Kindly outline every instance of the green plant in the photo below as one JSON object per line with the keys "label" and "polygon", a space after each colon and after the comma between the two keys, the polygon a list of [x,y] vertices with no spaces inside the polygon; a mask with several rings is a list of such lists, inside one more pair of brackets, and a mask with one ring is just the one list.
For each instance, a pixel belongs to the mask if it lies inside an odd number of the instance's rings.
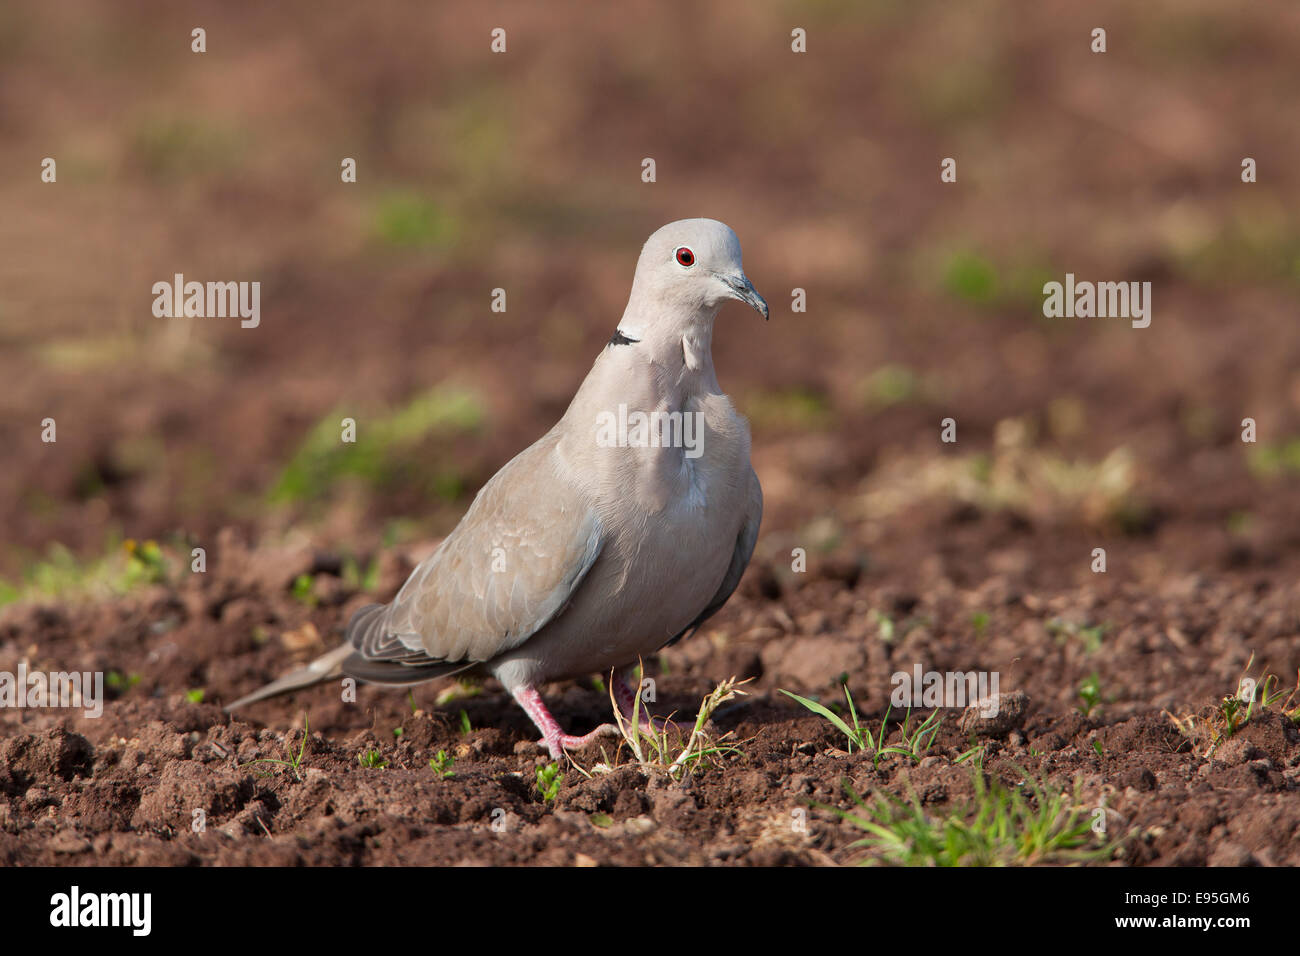
{"label": "green plant", "polygon": [[823,704],[782,689],[780,691],[806,708],[827,720],[845,735],[848,745],[847,750],[851,754],[855,745],[863,750],[875,748],[875,739],[868,728],[859,721],[857,710],[845,683],[843,689],[851,717],[852,722],[851,726]]}
{"label": "green plant", "polygon": [[996,273],[992,264],[977,253],[964,251],[952,254],[944,266],[942,281],[943,289],[956,298],[981,305],[990,303],[996,295],[998,285]]}
{"label": "green plant", "polygon": [[1100,684],[1100,675],[1096,672],[1092,672],[1078,687],[1077,695],[1083,705],[1079,708],[1085,716],[1090,715],[1093,709],[1101,702],[1102,696]]}
{"label": "green plant", "polygon": [[311,575],[303,573],[297,576],[294,580],[291,587],[291,593],[294,599],[309,607],[316,607],[317,600],[313,592],[314,579]]}
{"label": "green plant", "polygon": [[467,713],[463,708],[459,713],[459,726],[462,735],[469,735],[472,731],[472,727]]}
{"label": "green plant", "polygon": [[[406,405],[386,413],[371,413],[363,418],[355,412],[340,408],[326,415],[312,427],[270,491],[272,503],[308,503],[330,499],[342,479],[353,479],[372,489],[410,488],[448,501],[459,497],[465,483],[462,474],[444,469],[415,470],[410,463],[412,449],[428,441],[448,438],[478,429],[486,416],[485,403],[477,392],[447,386],[437,386],[411,399]],[[354,418],[359,422],[354,441],[341,441],[341,424],[345,418]]]}
{"label": "green plant", "polygon": [[135,673],[124,675],[118,671],[114,670],[110,670],[105,676],[105,681],[109,688],[117,692],[120,692],[137,686],[142,680],[142,675]]}
{"label": "green plant", "polygon": [[1263,712],[1275,709],[1288,719],[1300,724],[1300,706],[1292,706],[1300,689],[1300,671],[1297,675],[1297,686],[1288,693],[1280,688],[1280,681],[1276,676],[1266,672],[1257,680],[1249,675],[1255,661],[1253,652],[1238,683],[1237,693],[1223,698],[1207,718],[1188,713],[1181,718],[1165,712],[1177,729],[1192,746],[1204,746],[1204,756],[1211,756],[1221,743],[1235,735],[1241,728]]}
{"label": "green plant", "polygon": [[830,722],[846,737],[848,753],[852,753],[854,746],[873,755],[873,766],[878,767],[880,759],[890,754],[908,757],[914,762],[919,761],[932,746],[943,719],[933,712],[914,730],[911,726],[911,712],[909,708],[899,726],[901,737],[899,745],[885,746],[889,718],[892,711],[892,704],[888,704],[878,732],[873,734],[869,726],[861,721],[846,684],[842,688],[847,702],[851,725],[825,705],[785,690],[779,691]]}
{"label": "green plant", "polygon": [[132,538],[124,542],[127,560],[123,587],[128,590],[142,584],[158,583],[166,579],[166,563],[158,543],[152,540],[137,542]]}
{"label": "green plant", "polygon": [[359,764],[364,768],[369,769],[385,769],[388,765],[388,760],[384,759],[378,750],[373,748],[359,754],[358,757]]}
{"label": "green plant", "polygon": [[80,560],[65,546],[55,543],[48,546],[45,558],[33,562],[24,568],[21,583],[0,581],[0,605],[20,600],[44,597],[71,600],[87,597],[102,597],[126,594],[139,587],[166,581],[168,564],[161,548],[155,540],[138,542],[133,539],[122,541],[110,535],[104,556],[84,561]]}
{"label": "green plant", "polygon": [[862,799],[845,780],[843,785],[859,812],[822,806],[867,834],[851,846],[868,850],[870,856],[862,862],[915,866],[990,866],[1083,863],[1109,859],[1119,844],[1095,845],[1077,781],[1072,796],[1034,779],[1021,769],[1023,783],[1009,789],[995,779],[987,782],[982,772],[972,772],[975,800],[941,815],[928,814],[914,790],[907,802],[877,791],[873,802]]}
{"label": "green plant", "polygon": [[439,750],[436,756],[428,761],[431,769],[437,773],[443,778],[450,778],[456,776],[452,768],[456,760],[444,750]]}
{"label": "green plant", "polygon": [[253,760],[240,766],[250,766],[258,764],[269,764],[278,765],[290,768],[297,780],[302,781],[301,770],[302,762],[304,757],[309,736],[309,720],[305,715],[302,742],[296,754],[290,754],[289,760],[282,760],[270,758],[262,758]]}
{"label": "green plant", "polygon": [[343,561],[341,571],[341,577],[344,583],[351,589],[361,591],[372,591],[378,586],[379,568],[378,559],[372,559],[363,572],[355,558],[347,557]]}
{"label": "green plant", "polygon": [[457,219],[448,211],[439,206],[431,199],[413,192],[393,192],[382,197],[376,212],[374,224],[375,233],[384,243],[396,247],[417,247],[433,245],[445,245],[453,241],[458,231]]}
{"label": "green plant", "polygon": [[441,707],[457,700],[469,699],[478,696],[482,693],[482,687],[474,678],[458,677],[456,682],[439,693],[436,698],[436,704]]}
{"label": "green plant", "polygon": [[558,794],[563,775],[559,762],[554,762],[536,769],[536,783],[537,789],[545,802],[552,802]]}
{"label": "green plant", "polygon": [[1053,618],[1045,625],[1048,633],[1055,637],[1058,645],[1064,645],[1072,638],[1080,640],[1083,644],[1085,651],[1090,654],[1096,653],[1102,647],[1102,641],[1109,626],[1105,624],[1086,626],[1081,625],[1076,622]]}
{"label": "green plant", "polygon": [[826,394],[806,387],[793,387],[784,389],[755,391],[746,395],[743,405],[746,415],[757,429],[787,429],[814,430],[828,427],[834,421],[834,411]]}
{"label": "green plant", "polygon": [[[1283,698],[1284,691],[1278,689],[1279,681],[1275,675],[1264,673],[1257,684],[1250,683],[1250,697],[1243,699],[1248,677],[1244,676],[1239,683],[1238,693],[1224,697],[1218,708],[1219,725],[1218,730],[1220,740],[1229,738],[1261,712],[1269,709]],[[1246,667],[1247,676],[1253,663],[1253,653]]]}
{"label": "green plant", "polygon": [[[702,701],[695,721],[688,733],[672,724],[671,718],[656,726],[653,720],[642,720],[640,693],[634,696],[633,711],[629,718],[624,716],[614,697],[611,682],[609,691],[616,723],[623,742],[638,765],[665,770],[671,777],[678,778],[703,769],[725,755],[739,753],[739,747],[727,742],[730,732],[715,740],[705,731],[706,726],[720,705],[746,693],[738,688],[749,681],[738,681],[733,677],[720,683]],[[671,728],[677,729],[686,740],[679,748],[674,747]]]}
{"label": "green plant", "polygon": [[887,407],[914,400],[921,391],[921,384],[915,372],[905,366],[891,364],[877,368],[864,379],[862,389],[867,404],[880,408]]}
{"label": "green plant", "polygon": [[[937,712],[933,712],[913,730],[911,726],[911,713],[909,708],[900,727],[900,745],[888,748],[888,752],[901,754],[910,757],[914,763],[919,762],[928,752],[932,746],[943,721]],[[886,723],[882,722],[881,728],[882,740]]]}
{"label": "green plant", "polygon": [[1261,480],[1271,480],[1289,474],[1300,474],[1300,437],[1294,437],[1284,441],[1269,443],[1260,443],[1250,449],[1247,460],[1248,469],[1254,478]]}
{"label": "green plant", "polygon": [[195,704],[199,704],[203,702],[205,695],[205,691],[201,688],[187,690],[186,697],[188,701]]}

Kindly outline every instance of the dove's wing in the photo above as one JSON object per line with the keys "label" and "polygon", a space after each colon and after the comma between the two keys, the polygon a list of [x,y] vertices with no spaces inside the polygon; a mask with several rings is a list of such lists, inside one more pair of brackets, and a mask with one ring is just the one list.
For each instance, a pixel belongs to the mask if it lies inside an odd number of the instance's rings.
{"label": "dove's wing", "polygon": [[509,462],[483,487],[459,524],[430,557],[417,567],[388,608],[361,609],[349,625],[347,638],[356,651],[343,666],[348,674],[375,682],[405,683],[459,670],[489,660],[522,644],[564,609],[600,553],[603,542],[601,523],[584,495],[561,474],[555,452],[558,435],[553,431]]}
{"label": "dove's wing", "polygon": [[762,488],[751,466],[749,477],[749,484],[745,520],[738,535],[731,562],[719,589],[700,614],[684,629],[664,645],[669,646],[689,636],[703,623],[721,609],[738,586],[745,570],[751,559],[756,543],[763,510]]}

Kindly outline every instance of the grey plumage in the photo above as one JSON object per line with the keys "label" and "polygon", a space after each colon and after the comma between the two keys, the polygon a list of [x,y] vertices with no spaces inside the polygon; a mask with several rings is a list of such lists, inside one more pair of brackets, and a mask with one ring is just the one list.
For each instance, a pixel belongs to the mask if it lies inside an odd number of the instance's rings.
{"label": "grey plumage", "polygon": [[[467,670],[497,677],[533,717],[553,755],[581,740],[563,734],[534,691],[543,682],[625,667],[694,631],[732,596],[753,553],[762,513],[762,492],[749,460],[749,429],[718,385],[710,354],[714,319],[723,299],[742,299],[767,316],[767,306],[742,272],[739,242],[728,227],[712,220],[686,220],[663,227],[644,245],[624,317],[559,422],[547,434],[508,463],[481,489],[458,526],[413,573],[390,604],[362,607],[349,622],[344,646],[232,705],[229,709],[342,674],[375,683],[405,685]],[[631,413],[662,415],[675,442],[654,441],[644,432],[610,441],[610,421],[627,422]],[[699,442],[689,446],[690,426]]]}

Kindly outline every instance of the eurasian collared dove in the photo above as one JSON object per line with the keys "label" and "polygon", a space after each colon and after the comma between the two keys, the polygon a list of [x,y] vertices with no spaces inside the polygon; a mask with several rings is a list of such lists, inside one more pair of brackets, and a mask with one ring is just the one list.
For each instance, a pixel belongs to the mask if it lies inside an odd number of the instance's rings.
{"label": "eurasian collared dove", "polygon": [[736,588],[754,550],[762,512],[761,488],[750,462],[750,430],[719,386],[710,353],[714,319],[723,300],[740,299],[768,318],[768,306],[742,271],[740,243],[731,228],[713,219],[673,221],[651,235],[640,254],[627,307],[615,331],[559,422],[542,438],[510,461],[481,489],[457,527],[411,575],[391,604],[365,606],[351,617],[344,646],[230,705],[228,709],[344,674],[376,684],[409,685],[460,672],[494,675],[535,722],[553,758],[610,730],[607,724],[582,738],[565,734],[536,689],[545,682],[612,670],[620,710],[629,711],[635,696],[624,675],[639,660],[682,638],[719,610]]}

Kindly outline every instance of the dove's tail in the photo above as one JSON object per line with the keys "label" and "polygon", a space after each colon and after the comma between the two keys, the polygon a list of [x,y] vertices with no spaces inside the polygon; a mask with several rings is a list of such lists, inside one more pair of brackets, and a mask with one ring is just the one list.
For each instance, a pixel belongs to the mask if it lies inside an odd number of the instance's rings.
{"label": "dove's tail", "polygon": [[386,644],[389,660],[375,660],[367,656],[368,650],[385,637],[383,633],[385,605],[372,603],[355,612],[346,629],[346,639],[344,644],[252,693],[224,707],[227,712],[270,697],[300,689],[328,680],[349,676],[365,682],[391,686],[405,686],[464,671],[475,666],[473,662],[453,662],[431,661],[422,654],[389,639]]}
{"label": "dove's tail", "polygon": [[274,696],[310,686],[323,681],[343,676],[342,662],[354,651],[350,644],[343,644],[302,667],[287,674],[252,693],[235,701],[224,708],[228,712],[255,702]]}

